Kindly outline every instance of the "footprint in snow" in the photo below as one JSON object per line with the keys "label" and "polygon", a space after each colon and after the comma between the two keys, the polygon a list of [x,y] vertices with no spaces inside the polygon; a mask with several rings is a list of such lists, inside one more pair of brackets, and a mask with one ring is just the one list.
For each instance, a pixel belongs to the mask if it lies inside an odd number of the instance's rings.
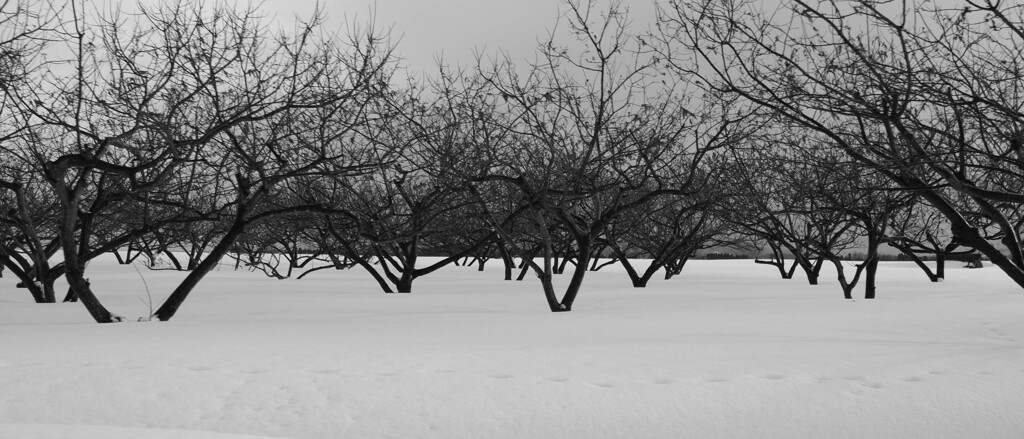
{"label": "footprint in snow", "polygon": [[338,374],[342,371],[339,369],[319,369],[317,370],[310,370],[310,373],[327,375]]}
{"label": "footprint in snow", "polygon": [[569,379],[564,377],[554,377],[550,378],[547,378],[549,381],[559,383],[565,383],[569,381]]}
{"label": "footprint in snow", "polygon": [[843,379],[856,382],[859,385],[867,388],[874,389],[880,389],[884,386],[880,383],[869,381],[866,377],[862,376],[848,376]]}
{"label": "footprint in snow", "polygon": [[771,374],[764,376],[765,379],[774,380],[781,380],[786,378],[786,376],[785,375],[775,374]]}
{"label": "footprint in snow", "polygon": [[601,388],[609,389],[614,387],[614,385],[610,383],[602,382],[590,382],[592,383],[588,383],[588,384]]}

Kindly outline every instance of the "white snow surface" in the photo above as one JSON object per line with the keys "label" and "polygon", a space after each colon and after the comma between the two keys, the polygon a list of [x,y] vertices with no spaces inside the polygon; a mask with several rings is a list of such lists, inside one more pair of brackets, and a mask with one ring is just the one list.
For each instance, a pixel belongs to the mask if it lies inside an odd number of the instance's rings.
{"label": "white snow surface", "polygon": [[[695,261],[673,280],[653,279],[647,289],[633,289],[619,266],[588,274],[572,313],[549,313],[535,277],[516,283],[501,280],[500,261],[491,261],[483,274],[470,267],[448,267],[415,282],[413,294],[384,294],[362,270],[318,272],[303,280],[277,280],[224,266],[203,281],[170,322],[93,324],[81,304],[35,305],[8,272],[0,281],[0,438],[389,438],[1020,438],[1024,431],[1024,292],[996,268],[966,269],[951,265],[944,283],[932,283],[911,263],[882,263],[877,300],[845,300],[828,267],[815,287],[801,277],[784,281],[773,268],[746,261]],[[145,287],[134,269],[103,259],[88,267],[93,288],[112,311],[133,320],[148,313]],[[182,273],[142,271],[156,304],[169,293]]]}

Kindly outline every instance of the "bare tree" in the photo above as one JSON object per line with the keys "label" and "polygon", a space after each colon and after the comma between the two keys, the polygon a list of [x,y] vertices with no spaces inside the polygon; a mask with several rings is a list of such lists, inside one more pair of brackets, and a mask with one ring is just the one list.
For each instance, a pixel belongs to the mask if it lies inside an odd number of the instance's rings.
{"label": "bare tree", "polygon": [[[349,212],[347,220],[353,220],[358,230],[357,239],[365,241],[369,252],[364,253],[351,247],[355,240],[339,240],[350,247],[348,255],[375,278],[385,292],[409,293],[415,280],[471,254],[494,241],[494,233],[487,229],[474,200],[470,197],[465,175],[473,173],[480,148],[472,142],[479,131],[476,125],[478,114],[474,101],[477,88],[465,86],[460,73],[452,76],[443,68],[433,84],[412,87],[392,96],[385,111],[389,115],[368,127],[369,138],[386,150],[394,152],[394,159],[364,176],[341,183],[342,198],[337,207]],[[422,255],[439,256],[437,260],[423,265]]]}
{"label": "bare tree", "polygon": [[[67,268],[65,276],[74,292],[98,323],[121,320],[102,305],[85,278],[85,261],[94,255],[110,251],[175,221],[228,218],[229,228],[153,315],[162,320],[169,319],[203,276],[214,267],[248,225],[264,218],[300,207],[266,204],[278,184],[296,176],[315,174],[342,175],[372,167],[357,150],[341,141],[365,115],[362,109],[387,82],[389,47],[370,29],[353,31],[351,41],[343,42],[320,35],[318,18],[302,24],[294,34],[273,34],[260,22],[255,11],[181,3],[153,8],[142,6],[131,27],[118,15],[89,21],[73,4],[74,19],[66,27],[69,57],[63,69],[51,68],[37,78],[31,89],[14,96],[20,110],[31,115],[32,136],[24,154],[33,158],[60,205],[58,234]],[[167,185],[210,183],[172,175],[189,172],[191,163],[211,170],[222,195],[209,206],[191,202],[186,196],[198,187],[172,191]],[[142,223],[116,234],[96,234],[94,226],[121,208],[158,205]]]}
{"label": "bare tree", "polygon": [[44,191],[38,177],[25,170],[25,163],[13,154],[2,154],[5,156],[0,168],[3,180],[0,185],[4,189],[0,194],[4,209],[0,213],[0,263],[19,279],[19,286],[26,288],[37,303],[52,303],[56,301],[54,283],[63,273],[63,263],[50,261],[60,249],[60,242],[56,234],[56,220],[57,207]]}
{"label": "bare tree", "polygon": [[[900,251],[918,265],[932,282],[937,282],[945,278],[945,263],[948,258],[954,258],[970,254],[975,251],[970,248],[963,249],[950,233],[948,224],[942,214],[922,201],[915,199],[908,208],[890,218],[892,232],[885,241],[886,244]],[[929,267],[926,261],[927,257],[934,258],[935,264],[934,270]]]}
{"label": "bare tree", "polygon": [[[815,193],[802,187],[809,177],[798,164],[808,164],[797,159],[796,152],[783,148],[768,148],[776,142],[769,136],[759,136],[731,148],[732,156],[721,166],[725,169],[724,185],[731,188],[728,199],[715,205],[719,217],[726,220],[742,233],[760,240],[772,250],[772,259],[768,261],[756,260],[754,262],[776,266],[784,279],[791,279],[797,267],[802,268],[810,285],[818,284],[820,271],[825,261],[815,249],[830,248],[839,243],[847,243],[848,221],[834,212],[814,219],[804,213],[813,210],[811,198]],[[785,259],[787,253],[794,261],[786,270]],[[806,166],[813,170],[814,166]]]}
{"label": "bare tree", "polygon": [[1024,260],[1019,225],[1015,220],[1024,183],[1020,176],[1022,139],[1022,55],[1019,49],[1024,43],[1024,6],[1010,2],[979,0],[945,9],[941,4],[907,2],[837,1],[812,2],[796,0],[774,13],[762,13],[755,2],[671,2],[660,24],[664,41],[688,56],[676,56],[674,65],[681,74],[700,76],[708,86],[741,97],[751,103],[825,136],[848,157],[882,175],[901,188],[917,194],[944,216],[956,241],[981,252],[1019,284],[1024,286]]}
{"label": "bare tree", "polygon": [[59,24],[59,9],[47,2],[34,2],[15,0],[0,1],[0,264],[0,274],[4,267],[19,278],[19,286],[27,288],[37,303],[52,303],[56,301],[53,282],[62,275],[63,265],[49,260],[61,249],[56,235],[55,204],[46,194],[38,174],[32,172],[33,160],[22,147],[32,135],[30,116],[19,107],[18,97],[33,86],[32,79],[48,67],[42,55],[53,42],[53,31]]}
{"label": "bare tree", "polygon": [[[634,287],[643,289],[657,271],[664,269],[666,280],[680,274],[687,261],[698,251],[716,245],[715,238],[722,232],[721,221],[715,217],[710,206],[715,191],[707,190],[698,197],[665,197],[647,204],[644,208],[631,211],[623,215],[607,227],[602,239],[606,240],[617,261],[622,264]],[[630,259],[638,257],[650,259],[650,263],[641,273]]]}
{"label": "bare tree", "polygon": [[[580,51],[559,45],[554,36],[539,47],[539,61],[523,70],[506,59],[482,69],[501,105],[502,122],[516,138],[491,161],[492,166],[478,181],[508,185],[518,191],[532,234],[540,240],[539,263],[534,263],[529,246],[514,245],[495,219],[495,227],[518,256],[528,260],[539,277],[550,309],[555,312],[570,310],[579,292],[593,253],[606,226],[622,214],[663,196],[684,195],[701,190],[702,160],[711,151],[734,139],[746,114],[736,112],[720,100],[713,106],[702,106],[700,98],[680,96],[682,89],[658,76],[659,58],[652,53],[643,37],[630,34],[626,8],[616,1],[604,10],[591,2],[567,2],[562,23],[583,46]],[[575,265],[564,294],[557,294],[551,279],[556,270],[556,233],[565,232],[573,244],[567,255]]]}

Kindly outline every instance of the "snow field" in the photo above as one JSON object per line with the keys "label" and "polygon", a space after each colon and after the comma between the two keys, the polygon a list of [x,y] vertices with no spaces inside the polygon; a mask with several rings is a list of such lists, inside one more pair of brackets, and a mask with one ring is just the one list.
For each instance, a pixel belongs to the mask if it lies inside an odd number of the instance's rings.
{"label": "snow field", "polygon": [[[879,300],[846,301],[827,266],[817,287],[801,279],[781,280],[773,268],[742,261],[697,261],[672,281],[652,280],[648,289],[633,289],[617,266],[589,274],[572,313],[548,313],[537,279],[505,283],[497,260],[483,274],[470,267],[449,267],[415,282],[413,294],[383,294],[363,271],[320,272],[302,280],[271,280],[259,274],[224,269],[210,274],[171,322],[94,325],[79,304],[35,305],[10,276],[0,282],[0,437],[105,438],[135,437],[235,439],[249,437],[334,438],[339,437],[692,437],[709,438],[1018,437],[1024,426],[1019,410],[1024,404],[1024,293],[994,267],[972,270],[949,267],[946,282],[932,284],[910,263],[883,263],[879,273]],[[146,294],[136,271],[102,259],[89,267],[92,284],[107,306],[132,320],[147,313]],[[181,273],[143,271],[156,303],[163,299]]]}

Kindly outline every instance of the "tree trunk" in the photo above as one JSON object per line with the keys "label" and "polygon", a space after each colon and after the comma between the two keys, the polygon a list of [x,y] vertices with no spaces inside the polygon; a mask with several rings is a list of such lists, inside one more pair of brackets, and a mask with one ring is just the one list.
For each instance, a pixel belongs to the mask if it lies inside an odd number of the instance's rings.
{"label": "tree trunk", "polygon": [[912,261],[923,271],[931,282],[938,282],[944,271],[943,262],[944,256],[939,249],[933,249],[936,256],[937,265],[937,269],[934,273],[922,257],[909,246],[905,244],[890,242],[889,245],[895,248]]}
{"label": "tree trunk", "polygon": [[236,218],[234,223],[221,240],[197,266],[185,278],[157,310],[152,316],[162,321],[166,321],[173,317],[181,305],[199,282],[211,271],[216,267],[219,262],[230,250],[239,236],[244,232],[247,224],[243,221],[245,208],[240,206],[240,212],[236,214]]}
{"label": "tree trunk", "polygon": [[[878,251],[885,230],[884,225],[880,230],[876,228],[874,221],[864,221],[864,225],[868,231],[868,238],[867,259],[863,263],[865,266],[865,299],[874,299],[876,296],[876,276],[879,262]],[[883,219],[879,223],[883,225],[887,222],[887,217],[883,216]]]}
{"label": "tree trunk", "polygon": [[542,284],[543,291],[550,310],[554,312],[568,311],[564,304],[560,303],[554,290],[552,281],[553,261],[554,256],[552,251],[550,238],[546,232],[546,225],[542,219],[539,211],[536,214],[544,240],[542,247],[542,254],[543,266],[539,270],[533,262],[524,260],[525,267],[533,267],[538,273],[538,277]]}
{"label": "tree trunk", "polygon": [[[365,256],[360,255],[356,253],[346,244],[345,245],[353,260],[364,269],[371,274],[371,275],[378,283],[384,293],[394,293],[386,279],[372,266]],[[387,262],[382,262],[382,264]]]}
{"label": "tree trunk", "polygon": [[74,291],[74,289],[69,287],[63,300],[63,302],[68,303],[78,302],[78,298]]}
{"label": "tree trunk", "polygon": [[879,261],[879,257],[875,256],[864,262],[866,263],[865,271],[865,299],[874,299],[876,296],[876,277]]}
{"label": "tree trunk", "polygon": [[940,278],[944,275],[944,256],[940,254],[936,254],[936,271],[933,273],[924,260],[916,254],[910,253],[905,253],[913,260],[918,267],[922,269],[931,282],[938,282]]}
{"label": "tree trunk", "polygon": [[[396,289],[398,293],[411,293],[414,276],[408,273],[403,273],[402,277],[398,281],[396,284]],[[411,267],[407,270],[411,271]]]}
{"label": "tree trunk", "polygon": [[590,248],[590,237],[577,238],[578,260],[574,262],[574,269],[572,278],[560,303],[561,305],[559,312],[566,312],[571,311],[574,302],[581,288],[583,279],[589,268]]}
{"label": "tree trunk", "polygon": [[616,252],[620,255],[619,259],[627,274],[634,288],[643,288],[646,283],[643,285],[637,285],[640,281],[640,277],[638,273],[632,264],[618,248],[615,248]]}
{"label": "tree trunk", "polygon": [[799,265],[797,261],[793,261],[793,262],[788,270],[788,271],[783,272],[782,277],[782,278],[786,280],[790,280],[794,277],[795,271],[798,265]]}
{"label": "tree trunk", "polygon": [[754,263],[769,265],[776,267],[781,275],[782,279],[791,279],[798,264],[798,258],[794,258],[794,261],[789,270],[787,271],[785,267],[786,263],[785,255],[781,246],[772,242],[769,242],[772,254],[771,260],[763,260],[755,259]]}
{"label": "tree trunk", "polygon": [[772,260],[763,260],[755,259],[753,263],[758,264],[769,265],[775,267],[780,273],[783,279],[787,279],[786,275],[785,262],[773,258]]}
{"label": "tree trunk", "polygon": [[633,283],[634,288],[645,288],[656,272],[661,268],[661,264],[656,264],[652,262],[652,263],[641,277],[635,280]]}
{"label": "tree trunk", "polygon": [[576,265],[577,264],[576,260],[566,255],[562,260],[557,269],[557,274],[564,274],[565,271],[569,263]]}
{"label": "tree trunk", "polygon": [[[112,251],[112,252],[115,257],[116,260],[119,265],[126,265],[129,263],[126,258],[128,256],[122,257],[118,249],[116,249]],[[129,252],[130,254],[130,250],[129,248]]]}
{"label": "tree trunk", "polygon": [[810,285],[818,285],[819,277],[824,260],[823,258],[819,258],[812,264],[808,259],[801,257],[800,266],[804,270]]}
{"label": "tree trunk", "polygon": [[18,285],[23,287],[28,290],[33,299],[35,303],[40,304],[49,303],[53,303],[53,301],[48,302],[45,294],[42,287],[39,283],[35,282],[20,282]]}
{"label": "tree trunk", "polygon": [[631,278],[634,288],[645,288],[656,272],[666,265],[658,259],[653,259],[650,264],[642,275],[634,279]]}
{"label": "tree trunk", "polygon": [[514,261],[512,257],[509,253],[507,248],[500,242],[498,244],[498,249],[502,259],[504,267],[504,280],[508,281],[512,281],[512,272],[514,267]]}
{"label": "tree trunk", "polygon": [[[59,183],[58,192],[64,192],[64,214],[59,233],[64,256],[65,276],[70,288],[97,323],[123,322],[124,318],[113,314],[106,308],[102,304],[92,291],[89,283],[85,276],[83,266],[79,263],[78,252],[80,245],[76,245],[75,238],[76,225],[78,221],[78,214],[77,209],[78,197],[66,191],[66,187]],[[86,238],[80,236],[80,241]]]}

